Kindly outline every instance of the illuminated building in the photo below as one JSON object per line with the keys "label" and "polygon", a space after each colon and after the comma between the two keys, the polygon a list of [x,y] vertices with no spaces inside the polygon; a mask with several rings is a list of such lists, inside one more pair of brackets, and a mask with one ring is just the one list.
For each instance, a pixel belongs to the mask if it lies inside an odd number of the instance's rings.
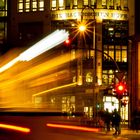
{"label": "illuminated building", "polygon": [[[134,18],[133,0],[112,0],[39,0],[11,0],[8,6],[9,10],[8,14],[10,22],[7,27],[8,31],[7,44],[13,47],[23,47],[38,41],[40,38],[56,29],[65,29],[70,31],[70,39],[71,41],[69,45],[64,44],[55,49],[54,48],[54,53],[57,49],[56,55],[68,53],[71,55],[69,64],[57,69],[60,71],[55,73],[59,75],[58,80],[61,84],[60,87],[59,82],[55,83],[53,79],[50,79],[55,76],[51,73],[48,75],[51,75],[49,80],[53,82],[52,86],[46,83],[47,87],[46,90],[44,85],[37,89],[38,93],[46,93],[41,91],[42,89],[48,93],[47,89],[51,88],[54,94],[47,95],[43,94],[40,96],[35,96],[34,100],[35,102],[45,104],[45,98],[47,103],[56,103],[59,110],[69,112],[73,106],[75,112],[84,112],[89,116],[95,115],[96,116],[99,109],[109,107],[110,111],[118,107],[118,101],[112,94],[112,90],[106,90],[107,87],[112,88],[112,84],[118,81],[114,74],[117,69],[115,63],[118,65],[120,70],[124,73],[123,78],[127,83],[129,88],[130,80],[131,82],[129,59],[130,45],[128,42],[128,36],[133,34],[133,26],[128,26],[133,24]],[[75,32],[77,28],[77,23],[81,22],[81,13],[83,9],[83,20],[87,21],[89,31],[85,37],[81,36]],[[56,92],[57,96],[55,96],[55,87],[59,85],[59,90],[63,84],[64,85],[69,85],[71,81],[72,83],[79,82],[77,87],[67,89],[67,91]],[[123,115],[125,110],[125,116],[123,116],[127,121],[129,109],[128,105],[122,108]],[[41,77],[29,83],[32,87],[39,86],[39,84]],[[95,49],[97,49],[94,56],[93,43],[93,25],[95,24]],[[93,22],[93,12],[95,12],[95,17],[96,23]],[[77,54],[82,55],[76,61]],[[67,72],[66,68],[68,68],[70,72]],[[129,89],[128,87],[128,93],[131,94]],[[92,61],[95,57],[95,63]],[[129,8],[131,4],[133,6],[130,8]],[[68,76],[68,79],[65,77]]]}

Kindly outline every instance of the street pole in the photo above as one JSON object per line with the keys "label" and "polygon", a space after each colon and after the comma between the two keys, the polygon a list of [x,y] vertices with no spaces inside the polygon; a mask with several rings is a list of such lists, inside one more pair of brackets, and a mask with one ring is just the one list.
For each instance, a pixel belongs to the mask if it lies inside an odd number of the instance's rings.
{"label": "street pole", "polygon": [[95,37],[96,30],[95,25],[96,27],[95,11],[94,8],[93,8],[89,6],[85,7],[84,7],[81,12],[81,23],[83,20],[83,11],[86,9],[91,9],[93,13],[92,17],[93,15],[93,44],[92,48],[93,52],[93,67],[92,65],[93,69],[93,102],[94,100],[93,105],[93,116],[94,118],[97,117],[97,109],[96,105],[97,101],[96,102],[97,98],[97,93],[95,93],[95,89],[96,79],[96,57],[95,59],[96,55],[96,35]]}

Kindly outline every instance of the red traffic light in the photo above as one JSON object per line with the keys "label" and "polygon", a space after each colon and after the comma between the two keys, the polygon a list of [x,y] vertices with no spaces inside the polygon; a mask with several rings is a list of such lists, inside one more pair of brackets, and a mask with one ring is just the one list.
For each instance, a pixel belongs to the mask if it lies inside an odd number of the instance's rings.
{"label": "red traffic light", "polygon": [[116,93],[118,93],[123,94],[126,90],[126,84],[122,82],[117,83],[119,84],[116,84],[115,90],[116,88]]}
{"label": "red traffic light", "polygon": [[70,44],[70,40],[69,37],[66,41],[65,39],[65,44],[68,45]]}

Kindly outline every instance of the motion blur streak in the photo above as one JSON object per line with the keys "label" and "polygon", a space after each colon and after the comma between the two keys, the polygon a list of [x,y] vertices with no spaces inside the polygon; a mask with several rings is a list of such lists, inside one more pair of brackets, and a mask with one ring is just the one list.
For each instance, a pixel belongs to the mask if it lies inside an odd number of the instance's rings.
{"label": "motion blur streak", "polygon": [[0,128],[10,129],[13,130],[22,132],[27,133],[31,132],[30,131],[30,129],[28,128],[23,127],[19,126],[12,125],[6,124],[4,124],[0,123]]}
{"label": "motion blur streak", "polygon": [[100,129],[98,128],[90,128],[78,126],[66,125],[59,124],[55,124],[47,123],[49,124],[45,124],[49,127],[61,128],[70,129],[77,130],[86,131],[95,132],[99,132]]}
{"label": "motion blur streak", "polygon": [[68,34],[69,36],[68,32],[67,32],[64,30],[57,30],[51,34],[40,41],[34,45],[30,48],[19,55],[19,60],[22,61],[28,61],[39,55],[48,50],[60,44],[66,40],[68,39]]}
{"label": "motion blur streak", "polygon": [[34,96],[40,95],[48,92],[56,90],[67,87],[77,85],[77,82],[73,83],[61,86],[57,87],[47,90],[43,91],[33,95]]}
{"label": "motion blur streak", "polygon": [[14,59],[2,67],[0,69],[0,73],[4,71],[12,66],[19,61],[18,57]]}
{"label": "motion blur streak", "polygon": [[66,40],[67,40],[69,35],[68,32],[67,32],[64,30],[57,30],[55,31],[51,34],[44,38],[40,41],[35,44],[25,51],[23,53],[19,54],[19,56],[12,60],[11,61],[0,68],[0,73],[4,71],[12,66],[19,61],[28,61],[47,51],[56,46],[60,44]]}

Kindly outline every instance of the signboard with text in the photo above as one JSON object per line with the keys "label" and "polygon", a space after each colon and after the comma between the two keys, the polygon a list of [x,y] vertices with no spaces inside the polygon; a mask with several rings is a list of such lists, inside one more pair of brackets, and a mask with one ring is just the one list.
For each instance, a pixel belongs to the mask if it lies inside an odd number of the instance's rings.
{"label": "signboard with text", "polygon": [[[122,20],[128,20],[128,13],[127,11],[115,10],[99,9],[95,9],[95,17],[97,22],[99,22],[103,20],[103,19],[107,19]],[[52,11],[52,12],[51,16],[52,20],[59,20],[74,19],[80,20],[81,18],[81,9],[74,9],[72,10],[66,10]],[[85,10],[87,11],[83,13],[84,15],[83,14],[83,19],[92,19],[93,17],[94,12],[93,11],[89,9],[90,10]]]}

